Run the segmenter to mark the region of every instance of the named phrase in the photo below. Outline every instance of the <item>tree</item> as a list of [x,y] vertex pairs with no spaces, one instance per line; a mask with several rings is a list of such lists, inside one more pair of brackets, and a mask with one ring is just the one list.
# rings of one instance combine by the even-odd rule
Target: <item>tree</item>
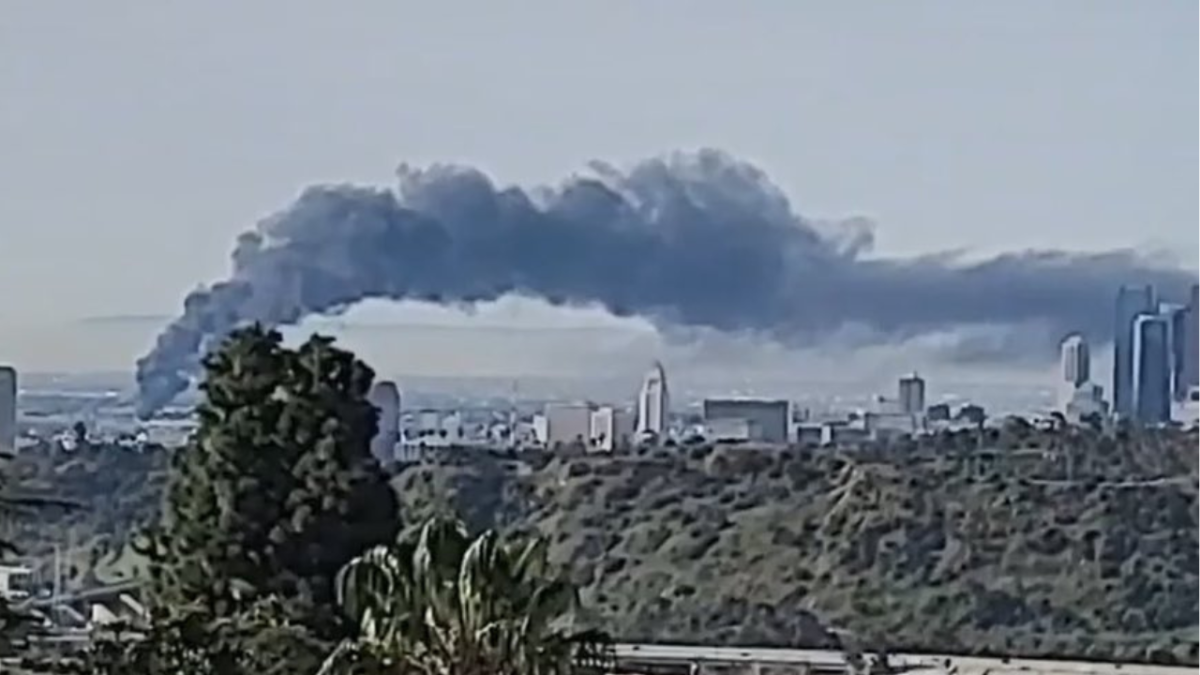
[[77,446],[82,449],[86,447],[89,442],[87,424],[81,420],[80,421],[76,421],[72,427],[72,434]]
[[334,348],[330,338],[315,336],[293,351],[283,346],[280,334],[257,325],[235,331],[205,361],[204,399],[197,408],[198,429],[174,459],[164,518],[146,538],[143,549],[151,560],[148,596],[160,624],[224,626],[269,603],[278,613],[271,621],[302,630],[317,640],[331,644],[343,636],[346,627],[334,605],[333,577],[346,562],[373,546],[394,539],[398,526],[396,497],[368,447],[376,428],[376,411],[366,398],[374,374],[349,352]]
[[[123,675],[130,672],[145,675],[238,675],[292,675],[299,672],[312,672],[312,665],[304,665],[307,653],[321,649],[303,629],[280,621],[283,614],[276,599],[266,597],[239,614],[213,619],[194,612],[158,617],[147,626],[118,625],[95,629],[90,646],[78,654],[55,660],[48,664],[33,663],[42,670],[63,675]],[[263,658],[268,653],[274,658]]]
[[339,604],[358,626],[358,637],[343,642],[325,662],[321,674],[366,673],[373,675],[548,675],[611,668],[606,637],[596,632],[567,632],[567,621],[578,604],[577,590],[564,579],[547,575],[547,540],[540,538],[505,544],[492,529],[472,539],[459,521],[435,518],[390,546],[376,547],[349,563],[337,577]]

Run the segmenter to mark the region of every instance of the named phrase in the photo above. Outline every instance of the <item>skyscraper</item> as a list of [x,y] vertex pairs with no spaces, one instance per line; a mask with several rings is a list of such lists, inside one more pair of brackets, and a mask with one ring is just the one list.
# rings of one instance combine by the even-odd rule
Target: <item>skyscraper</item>
[[1125,417],[1135,416],[1133,394],[1134,348],[1134,323],[1139,315],[1154,312],[1154,292],[1151,286],[1123,286],[1119,289],[1116,301],[1113,341],[1114,349],[1113,378],[1113,411]]
[[14,368],[7,366],[0,366],[0,452],[7,452],[15,450],[17,434],[17,373]]
[[400,396],[398,388],[394,382],[385,380],[374,383],[368,395],[368,399],[378,412],[378,424],[376,433],[371,442],[371,454],[381,463],[391,463],[395,458],[396,446],[399,440],[399,424]]
[[899,380],[898,391],[900,410],[907,415],[922,415],[925,410],[925,381],[914,372],[911,376],[904,377]]
[[1081,334],[1071,334],[1064,339],[1060,346],[1060,361],[1061,369],[1059,387],[1059,408],[1065,408],[1068,403],[1073,400],[1078,389],[1090,380],[1090,351],[1088,343]]
[[657,438],[661,438],[667,430],[669,407],[669,393],[665,371],[661,363],[656,361],[651,369],[646,375],[638,397],[637,414],[637,433],[641,435],[652,434]]
[[1187,349],[1189,312],[1187,306],[1171,303],[1160,303],[1159,313],[1169,325],[1169,372],[1171,400],[1181,400],[1186,396],[1187,388],[1185,370],[1188,358]]
[[1171,413],[1172,351],[1172,325],[1171,314],[1143,314],[1134,320],[1132,351],[1132,417],[1143,423],[1151,424],[1169,422]]
[[1191,388],[1200,386],[1200,324],[1200,285],[1192,285],[1189,300],[1184,312],[1183,323],[1183,328],[1181,336],[1183,344],[1177,351],[1183,362],[1180,370],[1182,375],[1182,395],[1177,391],[1177,398],[1186,398],[1186,392]]
[[1060,350],[1062,373],[1062,379],[1073,388],[1085,383],[1090,379],[1090,351],[1088,343],[1082,335],[1076,334],[1070,334],[1061,344]]

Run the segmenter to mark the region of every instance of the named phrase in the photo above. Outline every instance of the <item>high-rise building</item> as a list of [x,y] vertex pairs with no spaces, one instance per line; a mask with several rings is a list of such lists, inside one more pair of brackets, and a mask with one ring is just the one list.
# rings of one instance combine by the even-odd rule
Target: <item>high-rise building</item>
[[368,394],[368,399],[378,412],[378,424],[376,433],[371,442],[371,453],[380,463],[391,463],[395,458],[397,445],[400,439],[400,394],[397,386],[394,382],[384,380],[375,383]]
[[1077,387],[1090,380],[1090,350],[1087,342],[1081,334],[1071,334],[1061,342],[1060,352],[1062,372],[1062,380],[1073,388]]
[[907,415],[923,415],[925,410],[925,381],[915,373],[899,380],[898,389],[900,412]]
[[1168,314],[1143,314],[1134,320],[1132,351],[1132,418],[1147,424],[1170,422],[1172,395],[1172,317]]
[[1188,357],[1187,350],[1189,312],[1187,306],[1171,303],[1159,303],[1159,314],[1169,323],[1169,365],[1171,400],[1182,400],[1186,395],[1188,387],[1185,373]]
[[662,438],[667,430],[669,410],[669,391],[665,371],[661,363],[656,362],[645,377],[638,397],[636,430],[639,435],[652,435],[656,438]]
[[1192,285],[1190,292],[1190,297],[1184,312],[1181,340],[1183,344],[1177,351],[1183,361],[1180,370],[1182,376],[1182,381],[1177,394],[1177,399],[1182,400],[1188,398],[1186,393],[1200,385],[1200,285]]
[[1112,385],[1113,411],[1124,417],[1131,417],[1135,415],[1133,394],[1134,348],[1134,323],[1138,315],[1154,312],[1154,292],[1152,286],[1121,286],[1116,297],[1113,342],[1113,381]]
[[16,449],[17,429],[17,372],[14,368],[7,366],[0,366],[0,452],[9,452]]
[[1058,397],[1060,409],[1065,408],[1067,404],[1073,400],[1081,386],[1090,381],[1090,350],[1087,341],[1079,334],[1070,334],[1060,344],[1060,373]]

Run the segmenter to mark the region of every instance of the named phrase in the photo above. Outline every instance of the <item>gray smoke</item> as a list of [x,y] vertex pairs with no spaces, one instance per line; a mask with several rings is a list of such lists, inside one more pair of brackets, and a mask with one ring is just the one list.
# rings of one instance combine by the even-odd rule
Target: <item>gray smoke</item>
[[[1129,251],[1089,254],[1029,250],[969,263],[950,253],[906,259],[869,258],[873,235],[861,221],[822,226],[795,214],[784,194],[758,169],[714,150],[644,161],[626,173],[598,162],[554,189],[500,188],[480,171],[459,166],[400,167],[397,190],[340,185],[308,188],[294,204],[237,239],[231,278],[187,296],[182,315],[168,326],[136,368],[142,414],[157,410],[188,385],[202,354],[233,327],[252,320],[274,325],[295,323],[309,314],[337,312],[366,297],[403,298],[467,305],[513,293],[543,298],[552,303],[598,303],[617,316],[643,316],[662,326],[689,326],[762,334],[788,344],[809,343],[848,329],[868,341],[897,340],[962,326],[996,326],[997,334],[1037,335],[1035,342],[1080,329],[1099,341],[1110,335],[1114,289],[1121,283],[1154,283],[1168,293],[1180,293],[1195,275],[1151,263]],[[1028,339],[997,338],[984,350],[976,336],[965,358],[994,358],[1009,346],[1027,347]]]

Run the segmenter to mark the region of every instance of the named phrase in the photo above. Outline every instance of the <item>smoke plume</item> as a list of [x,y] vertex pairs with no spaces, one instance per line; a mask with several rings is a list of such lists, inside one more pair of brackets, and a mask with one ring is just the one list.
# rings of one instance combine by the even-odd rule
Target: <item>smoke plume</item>
[[[953,252],[906,259],[871,258],[872,230],[857,220],[831,227],[797,216],[785,195],[758,169],[714,150],[648,160],[625,172],[599,162],[556,187],[532,190],[498,186],[480,171],[459,166],[401,167],[396,190],[339,185],[308,188],[292,205],[237,239],[230,278],[186,297],[182,315],[169,325],[137,367],[141,413],[154,412],[187,386],[203,353],[232,328],[250,320],[276,325],[295,323],[309,314],[337,312],[362,299],[377,297],[469,305],[511,293],[540,297],[552,303],[598,303],[617,316],[643,316],[664,327],[685,326],[762,334],[787,344],[805,344],[848,332],[865,341],[901,340],[965,326],[993,326],[997,334],[1055,338],[1078,329],[1101,341],[1111,333],[1112,302],[1119,283],[1152,283],[1169,293],[1180,293],[1195,275],[1151,263],[1129,251],[1089,254],[1048,251],[1022,251],[969,263]],[[980,341],[975,340],[959,358],[991,358],[1008,346],[1029,344],[1029,339]]]

